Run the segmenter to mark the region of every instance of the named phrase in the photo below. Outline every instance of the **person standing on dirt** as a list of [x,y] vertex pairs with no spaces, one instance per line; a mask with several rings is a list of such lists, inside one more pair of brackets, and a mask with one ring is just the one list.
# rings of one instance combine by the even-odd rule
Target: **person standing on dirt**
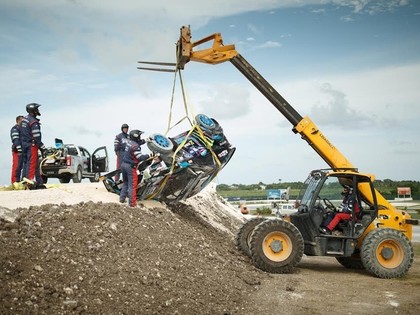
[[36,187],[40,187],[43,185],[43,181],[40,175],[38,150],[40,150],[42,155],[47,150],[42,141],[41,133],[40,120],[36,117],[41,115],[39,111],[40,104],[35,103],[31,103],[25,106],[28,114],[23,119],[21,123],[22,154],[24,161],[23,176],[30,180],[35,181]]
[[[338,212],[334,212],[334,214],[328,218],[323,222],[323,226],[320,227],[320,232],[324,234],[331,234],[331,233],[339,223],[341,221],[350,220],[352,216],[353,206],[353,189],[351,186],[345,185],[341,194],[344,196],[342,203],[338,208]],[[360,210],[358,203],[355,200],[354,207],[355,213],[358,214]]]
[[[128,133],[129,128],[128,124],[124,123],[121,127],[121,133],[117,134],[114,141],[114,149],[116,156],[116,166],[117,170],[121,169],[121,158],[125,148],[125,144],[129,136]],[[119,181],[120,176],[120,172],[117,172],[115,176],[115,182]]]
[[11,184],[21,181],[23,164],[23,160],[21,140],[21,123],[24,117],[24,116],[20,115],[16,117],[16,124],[11,128],[10,133],[11,140],[12,144],[12,161],[11,180]]
[[137,167],[140,162],[145,160],[154,155],[152,154],[142,154],[141,150],[141,146],[145,143],[145,139],[141,139],[142,131],[136,129],[129,132],[129,137],[125,144],[125,149],[122,155],[121,169],[123,184],[120,194],[120,202],[125,203],[127,196],[129,200],[129,206],[134,208],[137,204],[137,190],[138,180]]

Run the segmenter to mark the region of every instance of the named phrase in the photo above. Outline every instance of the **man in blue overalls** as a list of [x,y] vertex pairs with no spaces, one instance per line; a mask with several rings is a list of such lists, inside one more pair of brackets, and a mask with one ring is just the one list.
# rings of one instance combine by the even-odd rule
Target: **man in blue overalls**
[[122,173],[123,185],[120,194],[120,202],[123,203],[125,202],[127,197],[129,198],[129,207],[135,207],[137,203],[137,194],[136,196],[138,181],[137,166],[140,162],[149,158],[153,156],[153,154],[142,154],[141,149],[141,145],[145,144],[145,140],[141,138],[142,131],[136,129],[131,131],[130,131],[128,140],[126,142],[125,149],[122,155],[121,171]]
[[12,184],[21,181],[22,174],[23,160],[21,140],[21,122],[23,119],[25,117],[20,115],[16,117],[16,124],[11,128],[10,135],[12,143],[12,161],[11,182]]
[[[128,133],[129,125],[124,123],[121,127],[121,133],[117,134],[114,140],[114,149],[116,156],[116,166],[117,170],[121,168],[122,156],[123,153],[125,148],[125,144],[129,136]],[[120,177],[120,172],[117,172],[115,176],[115,182],[118,182]]]
[[31,103],[26,106],[26,110],[28,114],[22,121],[21,127],[22,152],[25,163],[22,176],[34,181],[37,187],[41,187],[43,183],[40,173],[39,164],[39,158],[38,151],[40,150],[42,154],[46,149],[41,138],[41,129],[39,119],[36,117],[41,115],[39,111],[40,104],[35,103]]

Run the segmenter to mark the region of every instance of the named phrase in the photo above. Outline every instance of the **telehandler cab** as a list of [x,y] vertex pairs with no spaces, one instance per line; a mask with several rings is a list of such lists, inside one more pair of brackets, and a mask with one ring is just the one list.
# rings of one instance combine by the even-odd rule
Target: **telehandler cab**
[[[412,243],[412,224],[418,224],[418,220],[413,220],[407,212],[398,210],[383,197],[373,186],[374,175],[360,173],[334,145],[326,137],[309,117],[303,117],[249,64],[235,49],[235,45],[223,45],[222,34],[216,33],[195,42],[191,42],[191,32],[189,26],[183,26],[180,30],[180,36],[176,48],[177,62],[173,71],[183,70],[186,64],[190,61],[212,64],[217,64],[229,61],[264,95],[293,126],[292,131],[298,134],[317,152],[330,168],[312,171],[305,182],[304,188],[299,195],[297,211],[290,215],[290,220],[255,218],[248,221],[239,229],[236,238],[236,244],[239,250],[250,256],[256,266],[265,271],[275,273],[286,273],[294,269],[299,263],[303,255],[314,256],[334,256],[345,268],[365,269],[379,278],[393,278],[405,275],[413,263],[414,255]],[[353,203],[357,202],[360,207],[360,212],[351,214],[351,219],[339,225],[337,230],[330,235],[319,232],[321,225],[328,213],[336,210],[341,201],[340,192],[345,185],[353,188]],[[198,45],[213,41],[211,48],[195,50]],[[139,63],[160,64],[145,62],[139,61]]]

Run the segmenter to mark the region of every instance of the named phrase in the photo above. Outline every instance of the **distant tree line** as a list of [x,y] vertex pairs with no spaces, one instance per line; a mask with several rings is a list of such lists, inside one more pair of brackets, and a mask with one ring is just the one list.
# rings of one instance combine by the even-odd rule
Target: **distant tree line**
[[[299,191],[303,186],[303,182],[283,182],[268,184],[261,182],[257,184],[249,184],[251,185],[237,184],[230,185],[224,184],[219,184],[216,189],[218,193],[223,196],[228,195],[234,195],[236,191],[238,194],[243,193],[251,196],[254,191],[255,196],[259,196],[263,195],[265,190],[272,189],[286,189],[290,187],[292,191]],[[407,187],[411,188],[411,194],[413,199],[418,200],[420,199],[420,181],[405,180],[401,181],[394,181],[390,179],[386,179],[382,180],[375,180],[374,183],[375,188],[387,199],[393,199],[397,197],[397,187]]]

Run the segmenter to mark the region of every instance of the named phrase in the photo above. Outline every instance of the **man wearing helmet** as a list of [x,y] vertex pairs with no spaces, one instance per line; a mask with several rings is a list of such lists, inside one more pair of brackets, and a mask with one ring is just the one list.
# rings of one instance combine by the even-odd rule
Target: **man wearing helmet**
[[39,111],[40,104],[35,103],[31,103],[25,106],[28,114],[23,118],[21,126],[22,153],[24,161],[23,176],[30,180],[34,180],[37,187],[41,187],[43,183],[42,179],[40,175],[38,149],[43,153],[46,149],[41,138],[41,129],[39,119],[36,117],[41,115]]
[[120,202],[123,204],[128,196],[130,207],[135,207],[137,203],[137,197],[136,193],[138,182],[137,165],[142,161],[147,159],[154,154],[142,154],[141,149],[141,145],[145,143],[145,140],[141,139],[142,131],[136,129],[130,131],[129,136],[125,144],[125,149],[122,155],[121,160],[121,169],[123,184],[120,194]]
[[[122,153],[124,152],[126,140],[128,139],[128,131],[129,127],[125,122],[121,127],[121,133],[117,134],[114,141],[114,149],[116,156],[116,167],[118,171],[121,167],[121,161]],[[119,181],[120,176],[120,172],[117,172],[115,176],[115,182]]]
[[[350,220],[352,215],[353,205],[353,198],[354,200],[353,192],[353,188],[348,185],[344,185],[343,190],[341,194],[343,196],[343,200],[341,204],[338,208],[338,212],[334,213],[333,217],[328,219],[324,222],[322,227],[320,228],[320,232],[324,234],[331,234],[331,233],[339,223],[341,221]],[[354,205],[355,214],[359,214],[360,209],[356,199]]]

